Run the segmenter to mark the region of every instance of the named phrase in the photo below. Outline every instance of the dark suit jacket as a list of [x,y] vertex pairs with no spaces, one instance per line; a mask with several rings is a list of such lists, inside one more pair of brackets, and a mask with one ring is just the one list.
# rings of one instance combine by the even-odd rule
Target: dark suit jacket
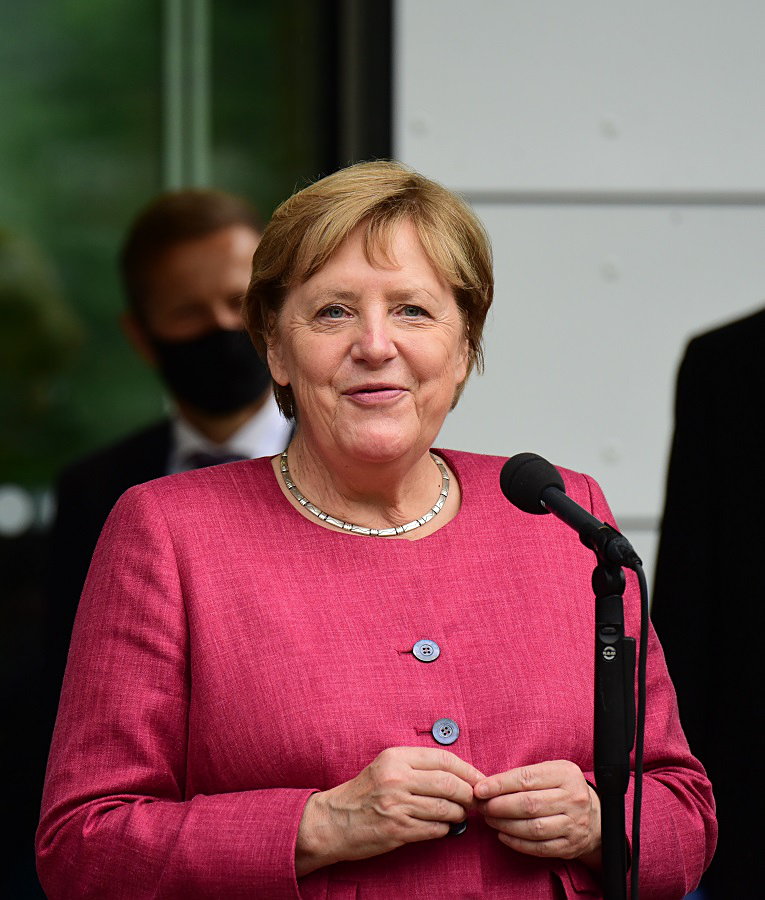
[[75,613],[96,543],[108,515],[117,500],[128,488],[166,474],[172,439],[171,420],[165,419],[68,466],[61,474],[56,488],[56,514],[50,538],[46,567],[45,658],[52,710],[54,715],[66,660]]
[[765,561],[765,478],[761,471],[765,456],[765,310],[691,340],[678,375],[675,431],[668,476],[666,502],[656,573],[652,618],[665,650],[669,670],[677,690],[681,719],[692,750],[707,768],[717,799],[720,830],[717,854],[703,882],[712,897],[756,897],[765,881],[761,843],[762,770],[765,753],[762,724],[763,651],[755,624],[763,608],[762,568]]

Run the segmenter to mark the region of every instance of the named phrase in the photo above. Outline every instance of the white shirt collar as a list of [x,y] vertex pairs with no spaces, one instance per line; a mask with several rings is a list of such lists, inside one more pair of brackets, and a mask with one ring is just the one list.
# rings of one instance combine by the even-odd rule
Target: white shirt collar
[[249,458],[256,458],[262,456],[273,456],[282,451],[286,446],[292,431],[292,423],[286,420],[279,411],[274,396],[270,394],[264,405],[223,444],[218,444],[210,440],[198,431],[177,412],[172,419],[172,447],[169,459],[168,475],[188,470],[189,466],[186,460],[192,453],[234,454]]

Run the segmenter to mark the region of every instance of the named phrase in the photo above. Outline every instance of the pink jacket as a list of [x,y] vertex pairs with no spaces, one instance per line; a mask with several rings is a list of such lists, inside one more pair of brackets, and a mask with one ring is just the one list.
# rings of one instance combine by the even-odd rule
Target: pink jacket
[[[437,746],[430,729],[440,717],[457,721],[461,734],[449,748],[488,775],[527,763],[563,758],[575,761],[592,781],[593,601],[589,581],[595,557],[553,516],[531,517],[512,508],[499,492],[498,475],[504,459],[444,451],[460,480],[464,499],[458,517],[433,535],[413,542],[336,534],[302,518],[281,495],[267,459],[237,463],[160,479],[129,490],[113,510],[99,543],[79,608],[49,763],[38,839],[38,869],[49,898],[165,898],[509,898],[598,897],[597,881],[581,863],[525,857],[506,848],[478,816],[463,835],[400,848],[381,857],[331,866],[296,880],[293,851],[303,806],[310,794],[350,779],[387,746]],[[682,735],[660,647],[652,632],[650,647],[641,876],[642,898],[678,898],[695,886],[714,849],[716,833],[710,785]],[[564,472],[570,496],[602,518],[611,517],[598,486],[583,475]],[[419,639],[435,640],[442,650],[437,660],[423,664],[411,651]],[[626,602],[629,634],[638,634],[636,588],[630,576]]]

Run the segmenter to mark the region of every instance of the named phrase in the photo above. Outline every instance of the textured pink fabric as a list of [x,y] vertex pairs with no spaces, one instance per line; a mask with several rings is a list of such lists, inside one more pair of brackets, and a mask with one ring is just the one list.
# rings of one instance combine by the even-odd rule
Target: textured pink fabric
[[[599,896],[596,882],[583,864],[539,860],[509,851],[478,817],[461,837],[410,845],[372,860],[334,865],[296,881],[293,849],[303,807],[310,793],[352,778],[386,746],[436,745],[429,729],[441,716],[455,719],[462,732],[450,749],[489,775],[527,763],[563,758],[577,762],[592,780],[593,601],[589,582],[594,559],[571,531],[552,517],[520,514],[502,497],[497,482],[503,459],[446,451],[464,492],[461,510],[453,521],[426,539],[389,541],[334,533],[302,518],[282,496],[267,460],[247,461],[165,478],[131,489],[118,503],[102,533],[78,614],[49,764],[38,841],[38,868],[49,898],[352,898],[538,898]],[[716,833],[710,784],[685,743],[660,648],[652,632],[649,666],[642,874],[643,898],[678,898],[695,886],[713,850]],[[581,474],[565,473],[569,495],[603,519],[611,517],[598,486]],[[420,663],[410,649],[422,637],[436,640],[443,650],[436,662]],[[630,576],[626,602],[629,634],[638,632],[637,588]]]

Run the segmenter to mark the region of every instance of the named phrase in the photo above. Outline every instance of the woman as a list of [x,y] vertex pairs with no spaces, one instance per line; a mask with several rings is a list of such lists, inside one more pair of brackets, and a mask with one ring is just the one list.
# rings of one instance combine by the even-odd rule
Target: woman
[[[493,293],[489,245],[474,215],[450,192],[394,163],[368,163],[339,172],[298,193],[277,210],[255,255],[245,307],[252,338],[268,359],[280,408],[298,421],[294,438],[284,455],[163,478],[130,490],[115,507],[98,546],[80,608],[49,766],[38,843],[39,870],[50,897],[517,897],[598,896],[599,804],[592,783],[592,561],[573,534],[550,517],[525,517],[504,500],[497,485],[502,459],[430,448],[481,353],[481,332]],[[643,897],[679,897],[695,885],[713,850],[715,834],[710,785],[683,738],[659,646],[651,639],[643,840]],[[602,519],[610,515],[598,486],[586,476],[565,472],[568,494]],[[628,627],[637,630],[635,585],[630,583],[627,600]]]

